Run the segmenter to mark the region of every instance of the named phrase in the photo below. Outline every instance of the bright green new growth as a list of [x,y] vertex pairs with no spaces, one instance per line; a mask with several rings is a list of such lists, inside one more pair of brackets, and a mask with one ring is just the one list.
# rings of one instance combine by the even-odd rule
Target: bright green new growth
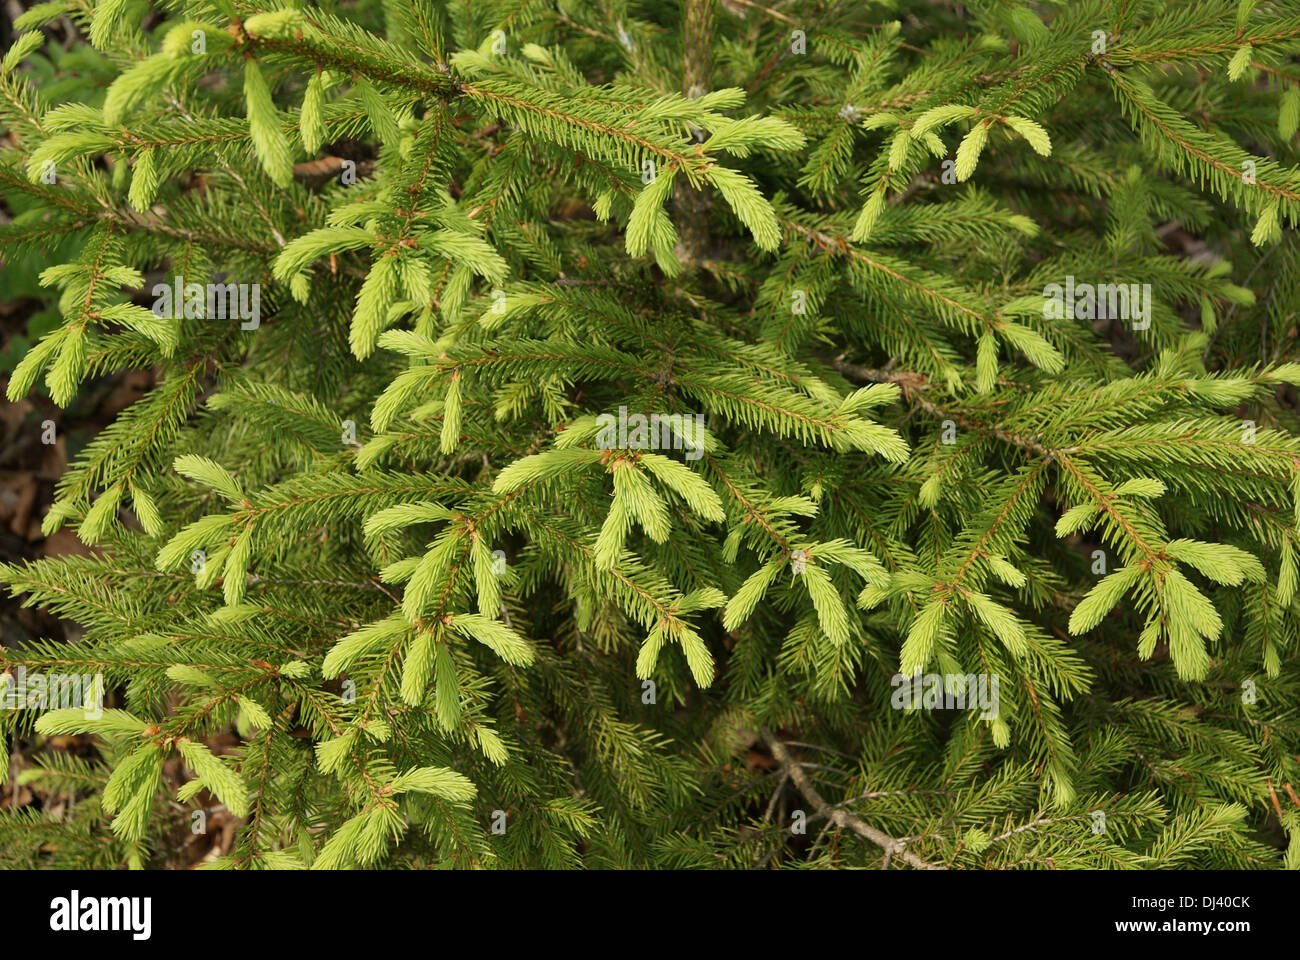
[[[29,10],[0,66],[0,191],[13,220],[0,228],[0,257],[46,251],[41,282],[62,322],[34,343],[8,379],[10,401],[41,389],[63,407],[101,375],[156,367],[160,382],[76,454],[42,530],[68,525],[99,552],[0,567],[12,592],[86,628],[83,642],[2,649],[6,669],[105,676],[108,709],[0,710],[0,731],[29,785],[74,792],[66,814],[0,810],[0,865],[170,866],[194,811],[223,804],[240,825],[213,868],[492,867],[1300,867],[1299,466],[1295,308],[1300,299],[1300,19],[1276,5],[1229,2],[785,4],[369,1],[337,5],[57,0]],[[68,103],[32,86],[47,24],[66,15],[99,53],[101,93]],[[260,322],[154,310],[154,284],[258,285]],[[992,709],[898,702],[913,674],[998,679]],[[1122,285],[1127,314],[1046,310],[1048,285]],[[902,845],[885,848],[831,822],[803,786]],[[94,735],[94,761],[47,749],[41,737]],[[794,808],[816,829],[791,832]]]

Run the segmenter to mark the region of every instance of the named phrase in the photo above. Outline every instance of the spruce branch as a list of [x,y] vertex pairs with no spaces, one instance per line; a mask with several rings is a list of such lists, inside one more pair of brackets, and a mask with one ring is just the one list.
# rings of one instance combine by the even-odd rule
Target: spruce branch
[[807,775],[802,765],[793,759],[783,742],[766,729],[759,733],[781,766],[785,774],[796,786],[817,815],[824,817],[842,829],[849,829],[881,848],[887,860],[897,857],[916,869],[947,869],[942,866],[930,863],[909,850],[905,842],[891,837],[862,821],[859,817],[839,807],[829,805],[824,801]]

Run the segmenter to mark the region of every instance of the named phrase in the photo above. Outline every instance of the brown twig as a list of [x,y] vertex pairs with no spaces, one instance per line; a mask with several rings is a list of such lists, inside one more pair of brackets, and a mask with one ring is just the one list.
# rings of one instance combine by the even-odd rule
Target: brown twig
[[795,784],[807,802],[815,808],[815,812],[844,829],[849,829],[883,849],[887,859],[899,858],[916,869],[934,870],[947,868],[928,862],[906,849],[906,844],[867,824],[853,814],[827,803],[820,795],[800,764],[792,758],[784,743],[764,728],[760,734],[774,756],[781,764],[786,774]]

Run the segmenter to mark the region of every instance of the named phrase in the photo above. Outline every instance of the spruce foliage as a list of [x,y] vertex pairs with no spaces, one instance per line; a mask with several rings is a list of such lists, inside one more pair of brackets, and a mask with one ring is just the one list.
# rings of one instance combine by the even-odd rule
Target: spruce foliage
[[[27,758],[21,776],[75,796],[62,814],[0,810],[0,856],[9,865],[162,866],[196,810],[223,805],[240,825],[218,868],[483,867],[1300,868],[1300,541],[1300,362],[1294,358],[1300,285],[1300,17],[1287,2],[684,0],[678,2],[50,0],[25,12],[0,66],[2,257],[45,251],[41,281],[63,320],[34,344],[8,381],[11,401],[43,389],[60,406],[104,374],[154,366],[161,382],[79,452],[42,529],[72,528],[96,554],[0,566],[8,590],[86,628],[83,642],[0,649],[5,670],[102,676],[107,709],[0,710],[0,737]],[[32,81],[53,21],[76,24],[101,64],[100,93],[73,101]],[[913,673],[997,678],[996,710],[897,709]],[[213,317],[186,285],[257,285],[259,315]],[[93,760],[40,748],[44,737],[93,734]],[[208,740],[234,729],[239,747],[215,754]],[[183,295],[160,311],[158,285]]]

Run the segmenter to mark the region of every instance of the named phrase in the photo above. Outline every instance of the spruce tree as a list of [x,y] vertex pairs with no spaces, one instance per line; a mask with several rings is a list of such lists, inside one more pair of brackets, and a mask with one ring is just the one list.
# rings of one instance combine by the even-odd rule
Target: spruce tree
[[[63,407],[99,377],[153,367],[159,383],[78,453],[42,526],[71,528],[94,552],[2,566],[12,594],[86,628],[79,643],[39,642],[0,650],[7,674],[92,677],[90,703],[0,710],[0,733],[25,785],[72,798],[57,809],[0,809],[0,856],[8,866],[167,866],[198,813],[222,807],[239,825],[217,868],[481,867],[1300,868],[1300,599],[1300,363],[1293,362],[1300,298],[1300,16],[1281,0],[1006,2],[375,0],[49,0],[24,12],[0,66],[0,192],[12,219],[0,229],[0,257],[44,256],[40,280],[62,322],[34,343],[8,381],[10,401],[41,390]],[[48,70],[49,25],[67,20],[82,34],[97,94],[71,98]],[[49,737],[93,734],[92,757],[52,749]]]

